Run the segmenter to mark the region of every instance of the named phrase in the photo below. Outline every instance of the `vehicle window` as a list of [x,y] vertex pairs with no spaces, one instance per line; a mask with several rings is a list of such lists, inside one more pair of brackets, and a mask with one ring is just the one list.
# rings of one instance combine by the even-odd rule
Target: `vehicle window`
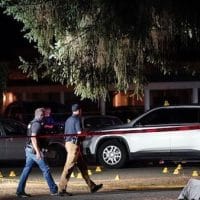
[[12,135],[26,135],[26,127],[19,123],[14,121],[2,121],[1,123],[4,130],[7,136]]
[[101,118],[101,124],[102,128],[104,126],[110,126],[114,125],[114,123],[113,119],[109,118]]
[[55,121],[65,121],[67,116],[65,115],[67,114],[66,110],[66,106],[62,104],[54,102],[42,102],[38,101],[34,102],[24,101],[26,102],[20,102],[16,101],[8,105],[5,110],[4,115],[6,117],[10,118],[15,119],[22,122],[27,124],[32,120],[34,116],[34,112],[36,108],[41,107],[50,107],[52,110],[52,116],[54,117]]
[[19,106],[11,105],[13,106],[8,107],[5,112],[6,112],[6,116],[10,118],[15,118],[15,114],[18,113],[22,113],[22,111],[21,111]]
[[150,125],[167,124],[171,124],[190,123],[195,123],[200,122],[200,109],[190,108],[178,108],[174,109],[162,109],[151,112],[145,116],[136,123],[136,125],[145,125],[143,126]]
[[199,109],[191,108],[179,108],[175,110],[172,110],[173,122],[176,123],[195,123],[199,122],[199,115],[200,111]]
[[99,128],[100,127],[99,118],[87,118],[89,119],[85,119],[84,122],[84,127],[87,128]]
[[117,118],[113,118],[112,121],[113,121],[113,125],[119,125],[123,124],[123,122]]
[[88,118],[84,120],[84,127],[87,128],[93,129],[100,128],[108,126],[111,126],[117,124],[122,124],[120,120],[116,121],[118,120],[113,118],[99,117],[90,117],[92,118]]
[[158,110],[151,112],[145,116],[136,123],[139,125],[153,125],[162,124],[166,124],[168,123],[171,116],[170,116],[169,112],[165,112],[168,110]]

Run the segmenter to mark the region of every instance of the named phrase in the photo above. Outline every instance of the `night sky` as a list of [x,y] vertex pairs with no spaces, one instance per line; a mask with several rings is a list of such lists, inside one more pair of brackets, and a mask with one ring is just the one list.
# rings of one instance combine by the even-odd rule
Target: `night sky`
[[22,24],[16,21],[11,17],[4,14],[3,13],[3,12],[0,8],[0,25],[1,29],[0,34],[0,60],[6,61],[7,60],[11,61],[12,60],[18,60],[18,57],[21,55],[26,57],[27,54],[30,54],[26,52],[32,52],[33,50],[33,45],[29,44],[28,39],[27,41],[24,37],[23,39],[23,33],[21,32],[22,26],[23,28]]

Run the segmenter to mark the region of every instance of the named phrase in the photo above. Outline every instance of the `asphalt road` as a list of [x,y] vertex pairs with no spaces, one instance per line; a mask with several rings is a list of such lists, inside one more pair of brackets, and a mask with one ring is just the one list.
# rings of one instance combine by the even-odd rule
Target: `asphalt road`
[[[157,191],[159,190],[153,191],[130,191],[120,190],[122,191],[103,192],[99,192],[94,194],[82,193],[77,193],[70,197],[48,196],[50,195],[44,194],[40,194],[33,196],[28,199],[35,200],[59,200],[64,199],[77,200],[114,200],[112,199],[119,200],[176,200],[180,192],[181,191],[175,190],[165,190]],[[0,198],[2,200],[16,200],[20,198],[18,198],[14,196],[10,196],[6,197]]]
[[[112,199],[119,200],[156,200],[176,200],[182,189],[190,178],[200,179],[200,165],[190,164],[183,164],[181,169],[177,175],[173,174],[173,173],[178,164],[169,165],[165,164],[155,166],[150,164],[151,165],[144,165],[134,166],[123,169],[105,169],[100,167],[101,171],[97,171],[97,166],[93,166],[89,167],[91,171],[91,179],[97,183],[103,183],[104,185],[103,189],[97,193],[93,194],[89,194],[87,186],[82,178],[78,177],[79,172],[76,168],[73,175],[75,176],[70,179],[68,187],[68,191],[76,195],[67,198],[68,199],[94,200],[108,200]],[[0,200],[16,200],[15,193],[19,178],[23,166],[18,166],[10,165],[12,166],[0,165],[0,170],[2,177],[0,177]],[[34,168],[30,175],[27,183],[26,192],[33,195],[32,200],[37,199],[66,199],[66,198],[56,197],[51,197],[46,183],[44,180],[40,171],[36,166]],[[62,167],[57,167],[55,168],[51,168],[52,174],[56,182],[58,183],[62,171]],[[193,170],[199,173],[197,177],[192,177]],[[168,171],[167,173],[163,173],[164,167],[167,167]],[[11,172],[14,172],[14,176],[10,177]]]

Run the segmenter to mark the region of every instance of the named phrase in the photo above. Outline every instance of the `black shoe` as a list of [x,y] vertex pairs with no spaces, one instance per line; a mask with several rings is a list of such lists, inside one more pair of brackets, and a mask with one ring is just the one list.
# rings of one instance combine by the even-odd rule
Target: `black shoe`
[[16,197],[25,198],[31,197],[31,195],[24,192],[20,192],[15,194],[18,196]]
[[72,193],[67,192],[66,190],[61,190],[63,191],[58,192],[58,196],[72,196]]
[[103,184],[97,184],[99,185],[95,185],[91,190],[91,193],[97,192],[99,190],[103,187]]

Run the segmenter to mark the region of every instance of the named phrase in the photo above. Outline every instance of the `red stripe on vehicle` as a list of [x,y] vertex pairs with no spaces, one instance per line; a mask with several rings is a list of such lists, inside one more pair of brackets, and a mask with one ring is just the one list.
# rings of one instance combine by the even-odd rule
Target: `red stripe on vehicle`
[[128,130],[113,130],[94,132],[95,133],[91,135],[98,135],[121,134],[133,134],[146,133],[150,133],[155,132],[153,133],[166,132],[179,131],[194,130],[198,130],[200,129],[200,125],[192,125],[190,126],[183,126],[169,127],[165,127],[159,128],[161,127],[155,128],[156,127],[152,128],[143,128],[135,130],[135,128],[131,129],[130,127]]
[[[45,134],[45,133],[38,136],[28,136],[24,135],[8,136],[0,136],[0,139],[7,138],[27,138],[31,137],[44,138],[64,138],[68,136],[74,136],[81,137],[92,136],[109,135],[113,135],[132,134],[148,133],[152,133],[152,132],[156,134],[156,133],[165,132],[181,131],[194,130],[200,130],[200,125],[198,124],[199,125],[181,126],[164,127],[152,128],[126,128],[129,130],[124,129],[108,130],[100,131],[96,131],[84,132],[81,134],[80,135],[74,134],[67,135],[63,134]],[[199,132],[200,134],[200,131]]]

